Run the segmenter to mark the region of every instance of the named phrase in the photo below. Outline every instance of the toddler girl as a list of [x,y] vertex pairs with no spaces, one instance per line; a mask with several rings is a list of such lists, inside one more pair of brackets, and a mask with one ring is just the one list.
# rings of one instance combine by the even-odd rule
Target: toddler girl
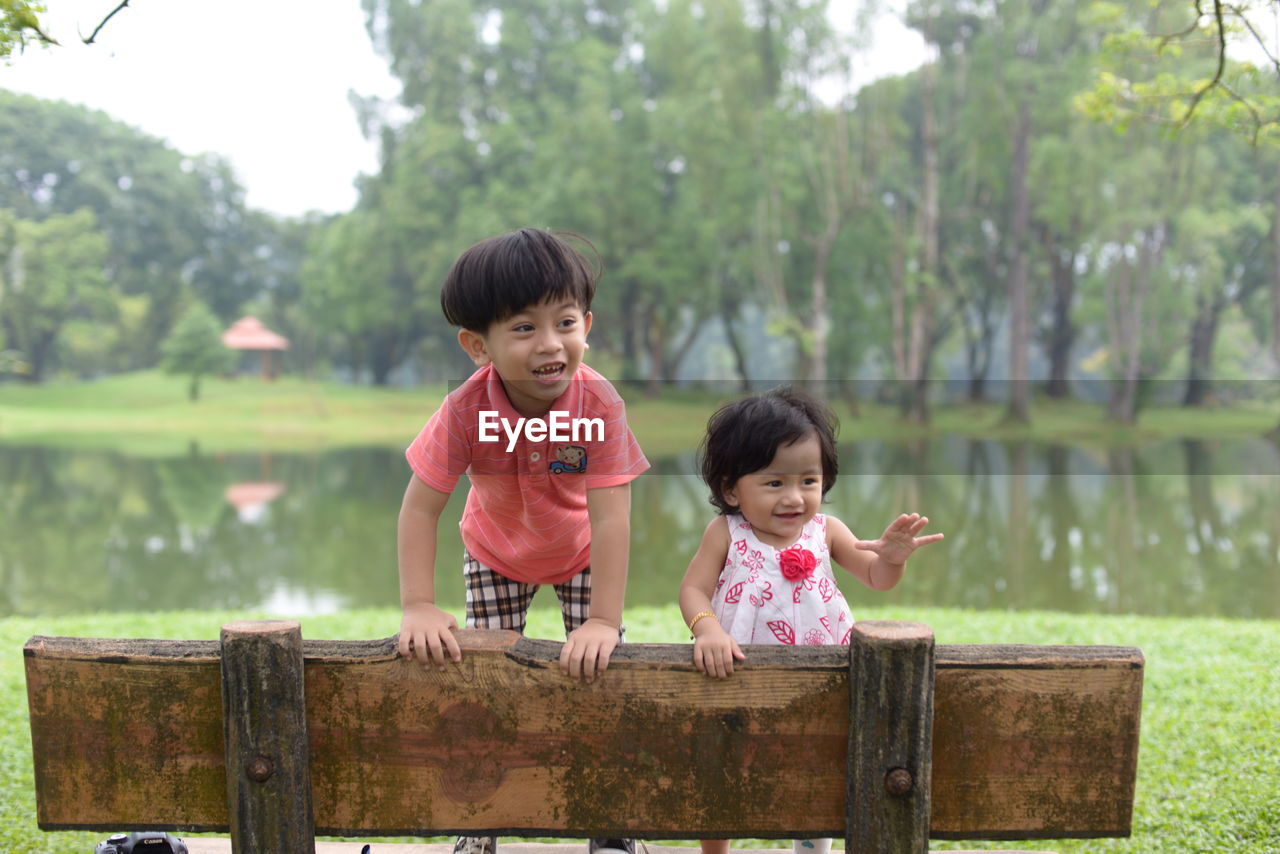
[[[708,526],[680,587],[680,606],[694,638],[693,661],[700,672],[719,678],[732,674],[735,661],[745,660],[740,644],[848,644],[853,618],[830,569],[832,560],[873,590],[891,590],[901,579],[906,561],[914,550],[942,539],[941,533],[917,537],[929,520],[916,513],[899,515],[876,541],[858,540],[841,520],[817,512],[837,473],[835,416],[823,405],[798,389],[785,387],[722,406],[709,421],[702,449],[702,476],[711,491],[711,502],[721,513]],[[830,840],[796,840],[796,854],[823,854],[830,849]],[[703,840],[702,854],[726,854],[728,840]]]

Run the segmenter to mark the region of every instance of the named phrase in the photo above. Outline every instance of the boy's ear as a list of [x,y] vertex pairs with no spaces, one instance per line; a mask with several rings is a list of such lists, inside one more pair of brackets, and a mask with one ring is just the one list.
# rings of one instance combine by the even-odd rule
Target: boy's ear
[[[584,340],[589,333],[592,325],[593,314],[590,311],[584,313],[583,325],[584,327],[583,332]],[[585,346],[589,348],[589,343]]]
[[458,344],[477,367],[482,367],[491,362],[484,337],[478,333],[464,328],[458,331]]

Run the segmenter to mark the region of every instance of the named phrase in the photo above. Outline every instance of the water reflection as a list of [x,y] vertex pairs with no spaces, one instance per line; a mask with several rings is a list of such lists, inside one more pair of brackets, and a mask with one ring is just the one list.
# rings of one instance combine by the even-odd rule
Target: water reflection
[[[1264,441],[1223,443],[1189,440],[1146,447],[1093,450],[1031,444],[945,439],[912,443],[862,443],[841,449],[842,471],[828,505],[860,535],[873,538],[899,510],[919,508],[949,537],[914,559],[904,582],[888,594],[871,593],[846,578],[842,585],[854,608],[868,603],[1278,618],[1280,614],[1280,451]],[[343,450],[311,455],[209,456],[193,451],[181,459],[145,460],[112,453],[33,447],[2,447],[0,451],[0,615],[199,607],[254,608],[294,616],[361,606],[394,606],[397,601],[394,531],[399,502],[409,475],[399,452],[379,449]],[[633,489],[633,547],[628,603],[673,603],[680,577],[711,515],[691,454],[657,461],[654,472],[639,479]],[[442,567],[459,566],[461,500],[454,500],[441,526]],[[442,571],[437,585],[444,603],[460,613],[463,594],[459,572]]]
[[234,507],[240,520],[249,523],[260,521],[265,513],[268,504],[285,492],[286,485],[279,482],[239,482],[227,486],[223,494],[226,501]]

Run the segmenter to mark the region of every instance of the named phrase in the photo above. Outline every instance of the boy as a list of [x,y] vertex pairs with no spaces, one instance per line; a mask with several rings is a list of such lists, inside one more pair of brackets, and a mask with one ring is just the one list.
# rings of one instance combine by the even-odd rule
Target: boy
[[[459,328],[458,343],[479,369],[446,399],[405,453],[413,473],[403,500],[398,527],[399,573],[403,614],[398,646],[401,655],[441,669],[462,659],[454,634],[456,619],[435,605],[434,574],[439,518],[459,477],[466,472],[471,482],[462,519],[467,627],[523,630],[529,604],[539,584],[555,584],[567,635],[559,663],[564,674],[590,682],[605,670],[620,638],[629,546],[629,482],[649,467],[626,423],[624,404],[607,380],[581,362],[592,321],[590,306],[598,276],[581,254],[549,232],[528,228],[477,243],[458,258],[441,288],[443,316]],[[494,854],[494,837],[462,837],[454,848],[460,854]],[[631,840],[591,840],[590,850],[634,850]]]

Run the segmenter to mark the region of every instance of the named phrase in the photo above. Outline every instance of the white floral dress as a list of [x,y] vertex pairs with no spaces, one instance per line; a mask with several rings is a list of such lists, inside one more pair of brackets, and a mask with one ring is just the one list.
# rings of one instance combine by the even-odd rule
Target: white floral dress
[[846,601],[834,580],[826,537],[826,516],[817,513],[805,526],[796,543],[784,550],[761,542],[749,523],[739,514],[726,516],[730,540],[728,555],[711,600],[712,609],[724,629],[741,644],[784,644],[805,645],[848,644],[854,620]]

